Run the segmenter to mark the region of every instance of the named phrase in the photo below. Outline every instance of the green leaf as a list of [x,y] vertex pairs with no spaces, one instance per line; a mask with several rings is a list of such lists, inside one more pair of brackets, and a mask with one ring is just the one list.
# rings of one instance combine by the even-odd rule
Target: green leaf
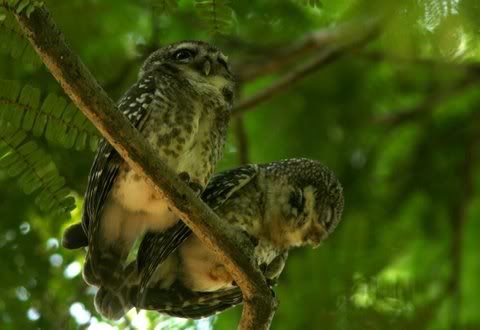
[[16,13],[19,14],[29,5],[30,5],[30,0],[22,0],[22,1],[16,8]]
[[20,128],[32,133],[35,137],[44,136],[50,142],[69,148],[75,146],[77,150],[84,149],[89,141],[90,146],[95,145],[98,138],[98,134],[95,128],[85,117],[72,103],[68,103],[63,97],[52,94],[48,94],[42,102],[40,90],[31,86],[26,85],[20,90],[20,86],[18,82],[0,79],[0,118],[6,122],[10,123],[13,127]]
[[[35,66],[39,66],[41,63],[40,59],[32,48],[19,27],[15,19],[11,13],[7,12],[2,14],[2,18],[0,21],[0,51],[10,55],[15,59],[19,59],[23,62]],[[37,5],[28,4],[27,0],[27,13],[32,12]],[[23,1],[18,8],[25,7]],[[14,9],[14,6],[10,7]]]
[[[14,177],[19,177],[18,183],[22,189],[26,194],[30,194],[37,190],[41,190],[35,199],[38,206],[43,210],[47,212],[57,213],[68,218],[73,207],[71,198],[66,199],[70,190],[66,187],[64,178],[60,176],[50,156],[33,141],[28,138],[27,132],[19,128],[15,127],[10,123],[0,121],[0,168],[5,169],[8,175]],[[35,90],[24,89],[22,91],[22,102],[33,106],[38,105],[39,100]]]

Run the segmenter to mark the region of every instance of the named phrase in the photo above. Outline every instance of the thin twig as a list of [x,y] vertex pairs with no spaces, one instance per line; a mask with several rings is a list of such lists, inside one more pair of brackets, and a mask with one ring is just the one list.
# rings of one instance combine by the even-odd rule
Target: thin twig
[[[325,28],[309,33],[297,42],[292,43],[288,43],[289,46],[282,48],[275,47],[270,52],[252,57],[239,61],[233,65],[238,79],[243,82],[250,81],[265,75],[271,74],[280,70],[315,50],[324,49],[343,43],[353,35],[358,35],[358,30],[371,31],[380,21],[371,19],[367,21],[354,21],[341,24],[337,26]],[[254,53],[258,54],[258,50]]]
[[293,84],[299,80],[332,62],[344,55],[368,42],[378,32],[376,28],[369,31],[365,34],[352,41],[340,43],[327,48],[322,51],[304,64],[300,65],[295,69],[289,72],[273,84],[270,86],[248,98],[239,101],[234,107],[233,114],[237,115],[244,112],[249,109],[270,98]]
[[100,132],[132,168],[138,173],[146,178],[169,203],[172,209],[217,256],[225,266],[241,289],[244,296],[244,307],[240,325],[240,329],[268,329],[276,307],[276,302],[259,269],[246,255],[253,249],[248,239],[241,239],[241,235],[234,235],[210,209],[177,177],[173,171],[157,158],[151,146],[142,138],[140,134],[117,109],[115,105],[85,66],[66,44],[63,34],[56,25],[44,5],[38,8],[28,17],[23,13],[15,14],[17,20],[28,39],[46,66],[75,104],[97,128]]
[[366,51],[358,52],[358,58],[370,61],[377,62],[385,62],[394,63],[400,65],[407,65],[409,66],[413,65],[436,68],[440,69],[453,70],[457,71],[462,70],[469,72],[480,72],[480,62],[454,62],[442,61],[435,58],[425,58],[413,57],[411,58],[394,54],[377,51]]
[[405,123],[409,122],[430,114],[435,110],[437,106],[458,95],[464,92],[466,89],[479,82],[480,76],[476,74],[472,74],[462,80],[447,90],[441,92],[437,91],[426,97],[426,99],[418,105],[408,109],[400,111],[396,111],[392,114],[376,118],[373,121],[378,124],[386,125],[389,130]]

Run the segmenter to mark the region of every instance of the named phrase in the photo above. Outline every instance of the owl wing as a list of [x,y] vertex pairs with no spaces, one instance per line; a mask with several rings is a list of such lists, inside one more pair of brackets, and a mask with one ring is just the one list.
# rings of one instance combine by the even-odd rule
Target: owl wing
[[242,293],[240,289],[236,288],[220,291],[205,293],[207,292],[194,292],[186,290],[183,287],[177,286],[165,289],[153,288],[149,288],[142,303],[137,301],[138,293],[138,286],[125,287],[119,291],[114,291],[101,287],[95,296],[95,307],[100,314],[105,317],[112,320],[116,320],[120,318],[133,307],[156,311],[160,313],[182,318],[195,319],[207,317],[239,304],[242,302]]
[[[96,221],[100,216],[107,197],[118,174],[120,166],[123,162],[122,158],[110,144],[106,140],[102,140],[98,149],[89,175],[84,205],[84,210],[82,220],[82,226],[90,238],[100,221]],[[137,129],[141,124],[151,111],[150,104],[155,91],[155,79],[151,76],[144,76],[126,92],[119,102],[118,108]]]
[[[83,230],[79,228],[80,224],[75,224],[69,227],[64,233],[62,244],[66,249],[75,249],[88,245],[88,240],[96,234],[100,221],[98,221],[107,198],[123,161],[122,157],[115,150],[105,139],[102,139],[97,149],[93,164],[90,171],[85,195],[84,206],[81,225]],[[155,91],[155,79],[151,76],[144,76],[123,95],[118,104],[119,110],[124,114],[134,127],[138,128],[150,112],[149,105],[152,100],[152,96]]]
[[[176,225],[164,232],[160,233],[156,233],[150,232],[145,235],[140,245],[137,256],[137,263],[138,271],[141,277],[139,295],[143,295],[149,283],[151,278],[158,266],[186,240],[191,235],[191,230],[182,221],[178,221]],[[204,202],[214,210],[220,206],[234,194],[251,181],[257,175],[258,171],[257,165],[247,165],[234,169],[225,171],[213,176],[201,196]]]
[[[134,301],[134,305],[138,308],[156,311],[160,313],[172,316],[191,319],[197,319],[207,317],[216,314],[241,303],[243,298],[241,290],[238,288],[212,292],[194,292],[181,288],[175,287],[168,289],[161,289],[149,288],[141,304]],[[131,299],[135,299],[136,293],[131,295]]]

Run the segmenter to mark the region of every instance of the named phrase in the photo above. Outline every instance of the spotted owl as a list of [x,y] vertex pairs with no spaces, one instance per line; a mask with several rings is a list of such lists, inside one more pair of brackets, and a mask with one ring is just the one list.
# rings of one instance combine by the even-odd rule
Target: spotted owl
[[[118,107],[154,149],[158,156],[199,194],[203,191],[221,155],[226,135],[233,100],[234,80],[225,55],[218,49],[205,42],[185,41],[163,47],[150,55],[141,68],[137,82],[121,98]],[[83,245],[88,236],[88,249],[83,274],[87,284],[116,288],[121,285],[125,261],[136,239],[147,232],[154,235],[175,225],[178,219],[158,192],[140,175],[133,170],[104,139],[99,146],[89,175],[82,217],[82,231],[77,225],[66,230],[77,233],[83,239],[71,240],[66,234],[62,244],[68,248],[77,248]]]
[[[258,165],[249,165],[219,173],[212,178],[202,195],[203,200],[216,212],[219,217],[240,234],[249,237],[255,246],[252,258],[260,267],[270,285],[274,284],[282,271],[291,248],[309,245],[316,247],[333,232],[341,218],[344,201],[342,188],[332,171],[317,161],[306,159],[291,159]],[[242,302],[242,294],[221,262],[201,241],[188,230],[180,231],[174,226],[158,235],[151,243],[138,249],[153,248],[140,254],[136,263],[130,264],[128,285],[121,293],[101,288],[95,299],[97,310],[107,318],[117,319],[132,307],[148,309],[175,316],[190,318],[198,318],[212,315]],[[154,271],[143,294],[139,294],[144,267],[149,263],[139,258],[149,258],[154,254],[161,255],[161,264]]]

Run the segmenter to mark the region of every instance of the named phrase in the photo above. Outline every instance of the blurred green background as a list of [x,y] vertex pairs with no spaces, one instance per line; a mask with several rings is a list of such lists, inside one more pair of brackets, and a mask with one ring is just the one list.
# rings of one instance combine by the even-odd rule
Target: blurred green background
[[[432,0],[378,1],[361,0],[261,1],[51,0],[44,1],[69,43],[113,99],[117,99],[135,81],[139,66],[148,53],[164,44],[185,39],[201,39],[215,42],[228,54],[241,81],[237,100],[246,100],[306,64],[330,52],[329,60],[267,99],[235,115],[219,171],[246,162],[258,163],[294,157],[306,157],[320,160],[334,170],[344,186],[346,211],[335,233],[318,249],[294,249],[276,290],[280,303],[271,329],[480,329],[480,181],[479,172],[480,120],[477,108],[480,104],[480,2],[476,0]],[[159,316],[154,313],[132,313],[118,322],[103,322],[93,307],[93,291],[84,284],[80,273],[85,251],[69,252],[58,246],[65,226],[78,220],[93,152],[79,142],[73,149],[47,141],[43,133],[34,134],[26,129],[27,139],[34,140],[49,156],[77,202],[71,218],[42,211],[34,201],[36,194],[25,195],[11,171],[0,168],[0,329],[107,329],[111,327],[149,329],[235,329],[242,309],[238,307],[213,318],[196,322]],[[29,48],[14,52],[7,39],[21,37],[2,11],[0,34],[0,78],[39,88],[43,99],[50,93],[63,96],[61,88],[42,65],[32,65]],[[326,37],[306,48],[308,38],[320,30]],[[369,37],[347,47],[357,35],[366,35],[373,23],[376,27]],[[11,105],[0,94],[0,111]],[[0,147],[0,160],[12,151]],[[302,50],[290,58],[286,57],[297,49]]]

